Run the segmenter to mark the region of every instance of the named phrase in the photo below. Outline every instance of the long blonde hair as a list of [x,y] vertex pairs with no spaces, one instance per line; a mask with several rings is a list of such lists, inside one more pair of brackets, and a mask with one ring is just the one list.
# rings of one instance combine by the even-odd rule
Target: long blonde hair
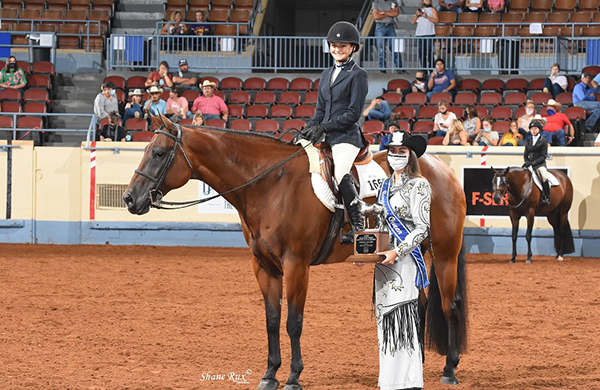
[[460,133],[460,132],[465,130],[462,120],[456,119],[453,121],[453,128],[455,133]]

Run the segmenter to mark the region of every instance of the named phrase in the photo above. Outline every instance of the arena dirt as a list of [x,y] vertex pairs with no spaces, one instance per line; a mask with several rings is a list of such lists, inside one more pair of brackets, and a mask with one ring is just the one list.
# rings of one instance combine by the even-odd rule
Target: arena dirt
[[[252,271],[248,249],[86,246],[0,245],[0,389],[236,389],[255,388],[266,369],[267,343],[262,297]],[[526,265],[522,259],[510,266],[505,255],[468,255],[469,317],[469,351],[462,356],[457,375],[461,383],[456,389],[600,389],[600,260],[585,258],[569,258],[562,264],[550,258],[535,258],[534,265]],[[312,267],[302,343],[305,368],[300,380],[306,389],[376,389],[378,370],[375,322],[371,317],[372,266],[357,268],[347,264]],[[424,368],[426,389],[450,389],[438,383],[445,358],[428,351]],[[283,385],[289,374],[290,348],[282,317],[282,366],[277,376]]]

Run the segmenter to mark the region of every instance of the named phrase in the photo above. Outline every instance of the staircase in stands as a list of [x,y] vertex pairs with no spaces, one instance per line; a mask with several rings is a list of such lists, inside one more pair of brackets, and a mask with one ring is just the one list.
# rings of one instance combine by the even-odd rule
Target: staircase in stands
[[165,0],[121,0],[117,6],[113,24],[112,33],[117,34],[130,34],[135,35],[154,34],[156,27],[156,22],[163,20],[165,16]]

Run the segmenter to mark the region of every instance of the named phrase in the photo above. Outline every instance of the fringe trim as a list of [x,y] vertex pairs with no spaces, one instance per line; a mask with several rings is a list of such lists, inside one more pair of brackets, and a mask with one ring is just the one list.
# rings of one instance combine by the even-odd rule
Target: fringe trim
[[418,307],[418,297],[417,299],[401,304],[389,312],[383,315],[381,323],[383,334],[383,339],[381,343],[381,351],[384,353],[389,353],[393,355],[397,350],[404,349],[410,353],[415,350],[415,345],[418,341],[418,334],[420,327],[420,319]]

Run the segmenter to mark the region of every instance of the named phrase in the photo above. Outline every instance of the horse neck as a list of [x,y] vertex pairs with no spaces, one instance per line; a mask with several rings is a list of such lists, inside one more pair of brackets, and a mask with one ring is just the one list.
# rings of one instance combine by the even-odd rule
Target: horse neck
[[531,188],[530,189],[532,179],[526,170],[521,171],[511,171],[506,175],[509,188],[509,192],[515,200],[519,201],[530,194]]

